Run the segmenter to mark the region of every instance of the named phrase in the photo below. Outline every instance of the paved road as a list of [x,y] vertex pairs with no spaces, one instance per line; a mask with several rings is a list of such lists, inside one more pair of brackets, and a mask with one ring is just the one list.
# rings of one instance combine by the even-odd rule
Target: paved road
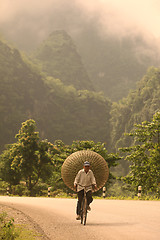
[[16,208],[23,212],[31,218],[39,225],[49,239],[58,240],[80,240],[84,239],[95,240],[135,240],[139,239],[144,240],[160,240],[160,201],[137,201],[115,200],[95,200],[92,204],[92,211],[88,214],[87,225],[85,226],[81,225],[80,222],[75,220],[75,213],[76,199],[65,199],[43,198],[8,197],[0,196],[0,204],[8,204],[12,207]]

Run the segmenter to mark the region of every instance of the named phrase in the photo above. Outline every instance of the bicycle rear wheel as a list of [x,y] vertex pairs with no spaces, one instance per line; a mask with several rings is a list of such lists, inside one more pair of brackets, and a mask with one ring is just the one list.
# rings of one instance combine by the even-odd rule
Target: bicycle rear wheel
[[84,200],[83,198],[81,205],[81,210],[80,214],[81,218],[81,224],[83,224],[84,214]]
[[83,224],[83,213],[81,216],[81,224]]
[[87,200],[85,197],[84,201],[83,210],[83,224],[86,225],[87,215]]

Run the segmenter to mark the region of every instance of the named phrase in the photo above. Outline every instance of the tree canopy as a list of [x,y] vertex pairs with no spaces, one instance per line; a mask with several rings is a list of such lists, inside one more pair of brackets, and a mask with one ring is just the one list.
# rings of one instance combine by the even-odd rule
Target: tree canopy
[[[8,146],[7,150],[5,150],[1,156],[2,166],[2,177],[8,182],[12,185],[12,184],[16,185],[22,180],[26,182],[26,185],[31,195],[33,187],[37,184],[40,179],[47,174],[47,178],[51,175],[51,171],[50,167],[53,165],[52,158],[48,151],[52,152],[52,156],[59,151],[54,146],[46,140],[39,141],[39,133],[35,132],[36,124],[34,120],[30,119],[23,123],[21,128],[16,136],[17,142]],[[7,172],[11,174],[10,176],[7,176]]]
[[136,189],[139,185],[142,186],[143,192],[151,192],[160,193],[160,136],[160,112],[158,112],[153,115],[152,121],[145,121],[140,124],[136,125],[134,130],[128,134],[134,138],[134,143],[131,147],[122,148],[122,151],[126,152],[127,156],[124,159],[131,162],[130,168],[131,170],[127,176],[122,179],[131,185]]

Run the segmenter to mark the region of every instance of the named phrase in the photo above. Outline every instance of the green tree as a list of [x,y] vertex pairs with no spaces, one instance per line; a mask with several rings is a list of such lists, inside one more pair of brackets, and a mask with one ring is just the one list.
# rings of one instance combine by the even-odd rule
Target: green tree
[[63,163],[67,157],[68,156],[70,155],[70,150],[68,145],[65,145],[63,141],[61,140],[55,140],[54,144],[54,148],[58,150],[57,151],[56,154],[53,148],[50,150],[50,154],[52,157],[52,161],[54,164],[54,168],[52,168],[52,172],[51,176],[46,179],[46,181],[51,187],[52,185],[52,191],[57,191],[62,190],[67,191],[67,189],[62,180],[61,175],[61,168]]
[[0,156],[0,178],[1,178],[10,185],[10,186],[19,184],[19,183],[21,179],[21,174],[19,170],[20,169],[12,169],[11,166],[12,162],[16,156],[17,152],[17,144],[15,143],[7,146],[7,149],[3,151],[3,152]]
[[[39,141],[39,133],[35,131],[36,125],[34,120],[30,119],[23,123],[21,128],[16,136],[17,140],[18,139],[16,144],[12,144],[1,156],[1,158],[5,164],[3,166],[7,166],[7,171],[12,173],[12,179],[8,178],[10,177],[4,178],[11,184],[17,184],[20,180],[24,180],[29,191],[32,195],[33,188],[38,182],[40,178],[45,180],[47,178],[51,175],[51,170],[50,166],[55,164],[52,160],[52,156],[58,151],[51,143],[46,140]],[[17,182],[13,182],[14,179]],[[7,161],[7,157],[9,157],[8,159]]]
[[155,192],[159,191],[160,177],[160,111],[154,114],[151,122],[146,121],[141,124],[136,125],[136,128],[128,135],[134,137],[134,142],[133,146],[120,149],[128,154],[124,159],[131,162],[130,168],[131,170],[129,174],[125,177],[123,179],[125,182],[133,186],[137,191],[137,188],[140,184],[143,188],[143,191],[147,193],[148,192]]

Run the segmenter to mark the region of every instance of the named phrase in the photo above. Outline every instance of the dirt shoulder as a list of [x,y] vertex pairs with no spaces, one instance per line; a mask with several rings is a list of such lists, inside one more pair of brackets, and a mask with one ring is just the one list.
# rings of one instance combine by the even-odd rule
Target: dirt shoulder
[[13,207],[9,206],[6,204],[1,204],[0,202],[0,213],[5,212],[6,212],[9,218],[14,218],[14,224],[17,225],[21,225],[25,227],[26,229],[31,231],[35,233],[35,239],[39,240],[41,239],[48,240],[49,238],[45,235],[43,231],[36,222],[35,222],[28,216],[21,211]]

